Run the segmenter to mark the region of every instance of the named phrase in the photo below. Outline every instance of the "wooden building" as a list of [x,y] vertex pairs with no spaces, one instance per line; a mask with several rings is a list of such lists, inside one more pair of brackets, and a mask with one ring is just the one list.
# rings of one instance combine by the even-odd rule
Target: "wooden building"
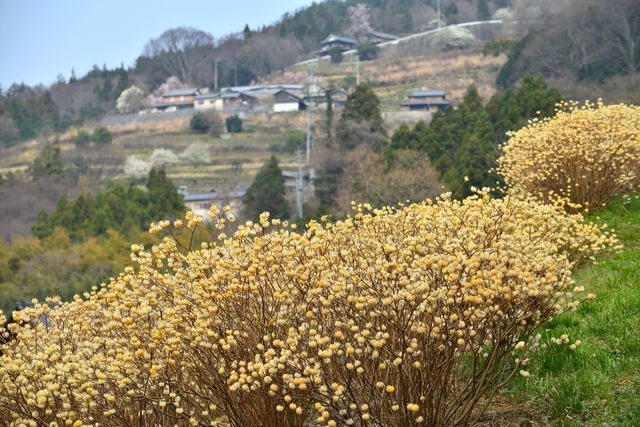
[[195,101],[195,97],[201,94],[199,88],[190,88],[186,89],[181,89],[167,92],[162,96],[163,102],[153,107],[157,110],[174,110],[178,108],[194,108]]
[[331,34],[321,42],[322,50],[327,54],[330,49],[337,46],[345,50],[349,50],[354,48],[358,43],[356,40],[351,38],[332,34]]
[[451,103],[445,99],[446,95],[445,90],[437,90],[421,89],[411,92],[408,96],[408,100],[400,103],[400,106],[407,107],[411,110],[420,110],[429,111],[433,113],[440,111],[441,113]]
[[307,105],[303,99],[295,94],[289,91],[283,89],[279,91],[274,94],[274,101],[273,112],[284,112],[304,110],[307,108]]

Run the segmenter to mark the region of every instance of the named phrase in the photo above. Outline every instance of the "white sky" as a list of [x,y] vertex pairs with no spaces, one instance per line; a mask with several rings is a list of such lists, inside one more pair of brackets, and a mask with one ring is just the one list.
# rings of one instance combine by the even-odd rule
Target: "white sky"
[[277,21],[283,14],[311,4],[313,0],[172,0],[0,0],[0,83],[5,91],[12,83],[39,84],[51,85],[60,73],[68,80],[73,68],[77,77],[83,76],[96,64],[114,68],[124,63],[125,67],[132,66],[148,40],[158,37],[165,30],[181,26],[190,26],[209,32],[216,38],[242,30],[247,23],[253,30]]

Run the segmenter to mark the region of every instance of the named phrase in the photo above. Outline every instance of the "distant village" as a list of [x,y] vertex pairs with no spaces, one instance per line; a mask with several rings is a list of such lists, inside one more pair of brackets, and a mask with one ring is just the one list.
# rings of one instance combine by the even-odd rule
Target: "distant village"
[[[207,88],[190,88],[174,90],[162,94],[162,102],[147,110],[142,110],[141,114],[173,111],[186,108],[192,108],[197,110],[212,109],[227,114],[262,113],[271,112],[278,113],[305,110],[309,108],[326,109],[329,101],[334,109],[343,109],[349,93],[343,88],[326,89],[313,82],[306,85],[292,84],[239,86],[223,88],[218,92],[211,91]],[[444,90],[436,89],[420,88],[411,92],[399,105],[410,110],[421,110],[433,113],[444,110],[449,104]],[[321,43],[322,49],[313,53],[319,58],[328,59],[329,50],[342,49],[342,54],[355,52],[356,40],[348,37],[331,34]],[[370,32],[365,39],[370,43],[380,45],[397,40],[398,36],[375,32]]]

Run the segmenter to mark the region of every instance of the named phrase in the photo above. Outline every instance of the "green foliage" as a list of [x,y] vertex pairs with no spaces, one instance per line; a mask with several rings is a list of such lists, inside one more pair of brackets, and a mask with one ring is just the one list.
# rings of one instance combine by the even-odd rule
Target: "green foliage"
[[327,104],[326,111],[326,131],[328,140],[332,140],[332,131],[334,114],[332,97],[331,96],[331,90],[327,90],[326,93]]
[[219,137],[224,130],[225,125],[219,113],[212,109],[196,112],[192,117],[190,121],[190,129],[194,132],[200,134],[204,134],[208,132],[215,137]]
[[85,241],[89,238],[103,236],[112,231],[116,231],[124,236],[147,229],[151,222],[183,212],[185,208],[181,197],[177,192],[173,184],[163,170],[156,172],[153,168],[149,174],[148,191],[139,188],[133,183],[127,187],[118,184],[93,197],[90,193],[81,194],[74,200],[70,200],[64,195],[60,196],[55,210],[49,216],[44,210],[39,213],[35,224],[32,228],[32,232],[38,239],[43,240],[49,238],[56,228],[64,228],[73,242]]
[[89,145],[91,141],[91,136],[86,130],[82,129],[80,129],[74,139],[74,142],[77,147],[80,147]]
[[347,90],[351,89],[351,88],[356,86],[357,80],[356,76],[350,74],[345,76],[342,80],[342,82],[341,86]]
[[93,91],[99,101],[103,103],[107,103],[111,101],[113,97],[113,85],[110,78],[107,78],[104,82],[103,86],[101,88],[99,84],[94,87]]
[[383,120],[380,111],[380,101],[374,92],[369,86],[363,85],[359,85],[347,98],[344,109],[338,127],[338,138],[340,143],[343,148],[349,149],[354,147],[359,143],[356,132],[350,127],[349,122],[362,123],[366,123],[368,132],[374,134],[387,135],[382,126]]
[[329,50],[329,54],[331,58],[331,63],[338,64],[336,63],[341,63],[343,59],[343,57],[342,53],[344,50],[342,47],[338,46],[334,46],[330,49]]
[[483,56],[487,56],[490,54],[496,57],[503,53],[510,52],[516,43],[514,40],[506,38],[500,38],[498,39],[493,39],[485,44],[483,51]]
[[356,48],[358,51],[359,58],[361,61],[372,60],[376,59],[380,50],[378,46],[373,43],[364,43],[356,45]]
[[185,210],[181,196],[177,192],[173,183],[166,175],[165,171],[162,169],[157,172],[151,168],[147,185],[149,192],[149,200],[150,202],[149,213],[153,219],[157,220],[164,216],[177,214]]
[[39,155],[29,167],[29,173],[35,178],[51,177],[60,178],[64,176],[64,166],[61,157],[61,151],[59,146],[47,143]]
[[524,48],[535,38],[538,32],[530,30],[525,37],[515,42],[507,54],[508,59],[506,63],[502,66],[496,79],[496,85],[498,88],[505,89],[511,84],[513,79],[512,74],[514,74],[514,68],[516,63],[520,57]]
[[[577,286],[584,286],[586,291],[596,295],[595,300],[583,302],[576,311],[558,316],[541,333],[540,343],[549,347],[533,360],[530,379],[520,378],[506,390],[508,395],[517,402],[526,401],[530,402],[558,425],[573,426],[602,426],[607,425],[634,426],[640,418],[640,373],[637,368],[640,364],[640,336],[636,333],[640,328],[640,289],[637,285],[640,280],[640,200],[636,193],[610,203],[605,210],[591,215],[587,220],[613,227],[624,246],[623,250],[598,264],[582,267],[574,277]],[[570,342],[583,341],[575,350],[551,342],[551,338],[558,338],[564,334],[568,335]]]
[[276,218],[285,219],[289,218],[289,204],[285,198],[285,188],[284,184],[285,180],[275,155],[271,157],[256,175],[243,200],[245,207],[245,213],[255,220],[259,219],[260,214],[266,211],[270,212],[272,218]]
[[241,118],[237,115],[229,116],[226,120],[226,127],[228,132],[233,133],[241,133],[243,129],[243,122]]
[[556,104],[563,100],[563,96],[557,88],[549,87],[542,74],[535,77],[528,74],[523,79],[521,85],[515,93],[509,87],[502,96],[496,94],[487,105],[486,109],[497,132],[502,133],[518,129],[526,124],[528,119],[551,117],[555,115]]
[[53,100],[49,91],[41,95],[29,97],[23,102],[20,97],[13,97],[5,104],[5,108],[13,120],[19,131],[20,137],[23,140],[35,138],[43,133],[50,134],[59,131],[60,121],[58,106]]
[[203,134],[208,132],[210,126],[208,118],[204,112],[195,112],[191,118],[190,123],[190,127],[192,131],[199,134]]
[[249,24],[246,24],[243,31],[243,37],[244,41],[246,41],[250,39],[252,35],[252,33],[248,25]]
[[284,136],[285,144],[285,151],[290,153],[294,153],[299,147],[302,151],[306,146],[306,132],[300,130],[294,129],[290,129],[285,132]]
[[446,18],[453,16],[458,14],[459,10],[456,4],[455,5],[455,1],[451,1],[443,10],[443,13]]
[[487,0],[477,0],[477,19],[480,21],[484,21],[489,20],[491,19],[491,15],[488,7]]
[[118,99],[122,93],[128,88],[133,85],[133,81],[129,77],[128,72],[121,67],[118,71],[118,82],[115,89],[113,93],[113,99]]
[[92,140],[97,144],[110,144],[113,139],[113,135],[106,127],[102,126],[96,127],[92,136]]
[[413,18],[411,12],[408,8],[402,8],[400,15],[400,21],[399,25],[401,32],[407,33],[411,32],[414,28],[413,23]]
[[[562,100],[562,96],[556,88],[549,88],[542,76],[534,77],[527,75],[516,93],[509,89],[501,96],[495,94],[484,108],[476,86],[471,84],[457,109],[448,107],[445,113],[435,113],[429,126],[420,121],[412,130],[404,123],[393,133],[387,152],[388,157],[398,150],[421,150],[427,153],[432,164],[439,173],[443,184],[452,191],[457,191],[456,197],[465,197],[470,195],[470,187],[495,187],[497,182],[501,182],[499,176],[488,172],[494,166],[497,156],[497,145],[505,140],[507,131],[514,130],[526,124],[529,119],[554,116],[556,103]],[[468,182],[463,181],[465,176],[469,178]]]

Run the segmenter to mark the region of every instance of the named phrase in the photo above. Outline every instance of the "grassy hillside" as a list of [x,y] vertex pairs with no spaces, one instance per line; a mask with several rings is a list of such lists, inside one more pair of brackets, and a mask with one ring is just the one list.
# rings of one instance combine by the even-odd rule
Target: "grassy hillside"
[[[623,251],[611,255],[597,264],[584,266],[575,275],[576,285],[585,287],[585,292],[596,294],[596,299],[581,304],[576,312],[556,317],[542,332],[541,342],[557,349],[531,361],[529,378],[519,377],[504,390],[504,394],[488,416],[497,425],[505,425],[507,421],[529,426],[640,426],[640,286],[640,199],[635,195],[628,199],[618,200],[602,212],[591,214],[589,219],[614,229],[624,247]],[[560,338],[565,333],[571,343],[581,339],[581,344],[573,351],[566,345],[559,347],[551,342],[550,338]]]

